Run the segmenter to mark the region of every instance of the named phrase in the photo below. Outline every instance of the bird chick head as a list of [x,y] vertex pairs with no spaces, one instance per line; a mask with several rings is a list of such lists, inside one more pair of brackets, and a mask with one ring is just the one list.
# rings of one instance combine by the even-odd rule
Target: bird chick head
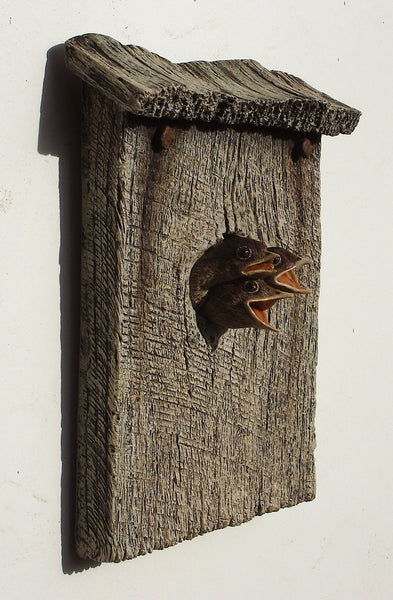
[[229,328],[239,328],[252,327],[276,331],[275,327],[269,323],[267,312],[279,299],[290,297],[290,293],[277,290],[268,285],[263,277],[255,278],[242,278],[235,281],[219,284],[210,289],[206,297],[197,308],[197,313],[218,326]]
[[242,276],[251,274],[256,275],[260,273],[273,273],[274,269],[273,260],[278,256],[273,252],[268,250],[264,242],[235,234],[226,234],[223,239],[207,250],[202,258],[207,262],[215,263],[216,277],[216,283],[234,280]]
[[305,264],[310,264],[311,260],[307,258],[303,258],[291,251],[287,249],[276,247],[269,247],[268,250],[276,255],[272,261],[274,269],[273,273],[267,273],[266,282],[270,285],[284,291],[299,293],[310,293],[310,289],[300,284],[293,270]]

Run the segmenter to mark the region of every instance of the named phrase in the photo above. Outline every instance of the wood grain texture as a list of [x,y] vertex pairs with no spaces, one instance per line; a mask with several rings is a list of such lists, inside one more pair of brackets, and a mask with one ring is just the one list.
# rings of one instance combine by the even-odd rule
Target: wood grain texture
[[[320,259],[319,186],[320,144],[317,140],[311,158],[293,161],[294,139],[266,131],[171,123],[175,133],[172,143],[157,153],[153,142],[160,122],[127,114],[99,92],[86,86],[84,99],[82,304],[78,452],[77,546],[80,556],[98,561],[116,561],[137,556],[225,526],[240,524],[258,515],[315,498],[314,449],[315,374],[317,357],[317,309]],[[284,245],[312,258],[314,264],[303,268],[301,279],[314,293],[281,301],[271,311],[270,321],[281,329],[279,334],[250,329],[227,331],[213,353],[200,334],[189,296],[189,273],[196,259],[226,231],[240,230],[271,245]]]
[[125,46],[107,36],[96,34],[87,34],[70,39],[66,44],[66,54],[68,65],[78,76],[111,99],[124,110],[144,116],[220,123],[271,127],[318,134],[336,135],[340,133],[351,133],[357,125],[361,113],[317,90],[297,77],[278,71],[269,71],[253,60],[234,60],[207,62],[201,61],[175,64],[138,46]]

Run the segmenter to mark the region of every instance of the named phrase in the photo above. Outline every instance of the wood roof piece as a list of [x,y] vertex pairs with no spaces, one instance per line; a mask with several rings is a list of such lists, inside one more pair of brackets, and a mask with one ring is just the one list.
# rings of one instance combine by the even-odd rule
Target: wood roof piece
[[66,59],[68,67],[82,79],[114,101],[124,110],[137,115],[156,118],[183,119],[190,121],[215,122],[225,124],[276,128],[308,133],[334,135],[352,133],[358,123],[361,113],[317,90],[297,77],[278,71],[269,71],[253,60],[197,61],[177,64],[138,46],[125,46],[110,37],[98,34],[87,34],[72,38],[66,42]]

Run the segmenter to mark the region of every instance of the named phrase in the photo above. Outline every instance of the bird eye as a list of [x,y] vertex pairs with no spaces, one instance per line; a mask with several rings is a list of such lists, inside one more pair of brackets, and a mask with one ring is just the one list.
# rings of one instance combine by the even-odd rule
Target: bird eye
[[272,263],[274,267],[276,267],[280,265],[282,260],[283,259],[279,256],[278,256],[273,259],[273,263]]
[[258,283],[256,281],[252,280],[247,280],[244,284],[243,286],[244,290],[248,292],[249,293],[254,293],[258,292],[260,288]]
[[241,246],[237,248],[236,253],[237,258],[244,261],[249,259],[252,258],[252,251],[250,247],[248,246]]

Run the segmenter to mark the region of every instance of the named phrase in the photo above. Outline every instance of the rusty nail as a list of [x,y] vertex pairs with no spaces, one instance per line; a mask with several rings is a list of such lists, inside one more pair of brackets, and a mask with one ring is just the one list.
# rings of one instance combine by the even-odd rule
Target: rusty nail
[[310,157],[314,148],[314,145],[309,138],[306,137],[302,139],[301,144],[301,149],[303,157],[307,158],[311,158]]
[[161,146],[162,148],[166,148],[173,143],[173,142],[175,138],[175,130],[171,127],[169,125],[165,125],[162,130],[160,136],[160,140]]

